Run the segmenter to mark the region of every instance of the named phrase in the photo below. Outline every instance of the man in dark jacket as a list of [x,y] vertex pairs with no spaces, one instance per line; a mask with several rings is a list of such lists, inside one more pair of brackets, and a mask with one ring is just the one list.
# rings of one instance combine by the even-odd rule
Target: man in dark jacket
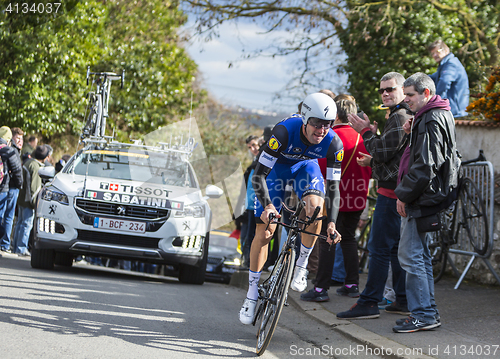
[[457,151],[454,119],[450,110],[449,101],[435,94],[436,90],[433,80],[423,73],[416,73],[408,78],[404,84],[405,101],[415,114],[410,137],[408,167],[395,192],[398,198],[398,212],[403,217],[399,253],[400,264],[406,272],[406,289],[408,304],[411,315],[393,328],[394,332],[404,333],[432,329],[440,326],[441,324],[434,297],[433,271],[430,252],[427,246],[427,234],[419,231],[416,222],[416,218],[429,214],[447,199],[453,189],[458,187],[458,177],[460,162]]
[[[3,164],[3,170],[4,174],[3,179],[0,185],[0,224],[3,223],[5,212],[7,205],[10,186],[18,189],[22,187],[23,180],[22,177],[22,164],[14,148],[10,146],[12,138],[12,133],[9,127],[3,125],[0,129],[0,154]],[[1,250],[6,252],[9,248],[2,243]],[[5,233],[5,229],[2,224],[1,231],[4,237]]]
[[18,203],[19,208],[18,219],[14,233],[13,252],[22,255],[29,256],[28,243],[31,230],[33,225],[35,204],[38,193],[41,189],[42,183],[41,179],[38,173],[39,168],[44,167],[43,163],[49,154],[49,149],[44,145],[36,147],[31,156],[24,164],[25,172],[24,181],[24,185],[19,194]]
[[379,317],[378,303],[382,301],[385,285],[388,275],[389,265],[391,265],[393,276],[393,285],[397,300],[384,308],[386,312],[402,314],[408,313],[405,286],[405,275],[398,261],[398,250],[400,235],[401,218],[397,211],[395,190],[399,167],[399,163],[406,144],[406,137],[403,128],[404,123],[411,117],[411,112],[405,103],[403,89],[404,77],[395,71],[385,74],[381,79],[379,91],[384,105],[390,109],[390,114],[381,135],[377,135],[377,123],[371,125],[367,116],[363,119],[355,115],[348,115],[351,127],[361,134],[366,148],[370,155],[358,160],[358,164],[363,166],[372,165],[372,177],[378,180],[378,194],[376,206],[373,215],[370,239],[368,245],[368,249],[370,253],[370,262],[367,283],[356,304],[347,311],[338,313],[337,317],[341,319],[366,319]]
[[[15,210],[19,193],[19,189],[15,181],[10,181],[9,186],[2,223],[0,224],[5,228],[5,233],[0,239],[0,247],[2,251],[10,251],[10,238],[12,231],[13,224],[15,215]],[[21,163],[21,151],[23,144],[23,131],[17,127],[11,128],[12,134],[11,147],[14,149],[19,160],[19,163]]]
[[432,43],[429,47],[430,54],[439,65],[437,71],[430,76],[433,80],[436,86],[436,94],[443,99],[448,99],[450,104],[451,111],[454,117],[459,117],[467,115],[466,109],[469,104],[469,85],[468,76],[464,67],[458,58],[452,53],[447,45],[440,39]]

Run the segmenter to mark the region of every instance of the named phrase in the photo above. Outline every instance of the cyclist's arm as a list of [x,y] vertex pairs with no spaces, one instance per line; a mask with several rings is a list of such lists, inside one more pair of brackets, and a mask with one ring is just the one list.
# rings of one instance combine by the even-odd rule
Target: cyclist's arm
[[[266,181],[266,178],[271,171],[278,158],[280,153],[288,147],[288,132],[285,126],[277,125],[273,128],[271,139],[264,145],[264,149],[259,156],[258,163],[255,169],[254,175],[252,177],[252,183],[256,196],[263,208],[265,208],[272,203]],[[278,142],[274,142],[275,139]]]
[[340,194],[339,185],[341,177],[341,163],[343,155],[343,146],[342,142],[338,136],[335,136],[330,145],[327,155],[326,185],[326,196],[325,203],[327,207],[327,212],[328,222],[331,222],[335,223],[339,212]]

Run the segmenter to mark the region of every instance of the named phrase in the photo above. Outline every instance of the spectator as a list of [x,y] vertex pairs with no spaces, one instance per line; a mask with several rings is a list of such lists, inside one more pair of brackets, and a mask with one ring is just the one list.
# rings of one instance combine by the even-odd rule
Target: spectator
[[344,285],[346,275],[344,263],[344,258],[342,250],[340,243],[335,244],[335,262],[334,262],[332,274],[330,282],[330,287],[335,286],[340,286]]
[[18,216],[18,220],[16,224],[14,235],[13,252],[22,255],[29,256],[28,243],[31,230],[33,225],[35,204],[37,196],[42,184],[41,179],[38,173],[39,168],[44,167],[43,163],[48,156],[49,150],[45,145],[40,145],[35,148],[30,159],[28,159],[24,165],[24,184],[19,194],[18,203],[19,207]]
[[55,167],[56,173],[59,173],[64,167],[71,157],[70,155],[66,154],[64,155],[63,155],[61,159],[55,164]]
[[402,228],[399,255],[400,264],[406,272],[406,291],[411,315],[405,320],[397,321],[393,331],[399,333],[407,333],[439,327],[441,323],[434,296],[434,285],[431,255],[427,246],[427,233],[421,231],[417,226],[417,218],[434,214],[448,206],[458,187],[458,176],[460,165],[456,144],[455,124],[450,108],[449,101],[437,95],[435,85],[430,77],[422,73],[415,73],[404,82],[405,101],[415,114],[412,126],[410,144],[407,151],[408,157],[406,166],[402,164],[402,179],[395,191],[398,198],[397,204],[398,212],[402,217]]
[[401,162],[401,181],[395,191],[398,198],[398,212],[403,218],[399,256],[401,266],[406,270],[408,306],[412,314],[405,320],[397,321],[393,331],[397,333],[408,333],[436,328],[442,325],[434,297],[434,280],[432,274],[431,255],[427,246],[428,234],[417,227],[418,218],[434,214],[447,207],[456,195],[460,162],[456,144],[455,123],[449,101],[436,94],[435,84],[429,76],[419,72],[409,77],[404,83],[405,101],[416,114],[412,126],[410,144]]
[[[342,141],[344,148],[344,158],[341,165],[341,192],[339,213],[337,219],[337,227],[343,239],[340,243],[343,252],[346,274],[344,285],[337,290],[337,294],[352,297],[359,297],[358,287],[359,281],[359,263],[355,233],[361,214],[366,206],[366,201],[368,190],[368,186],[372,171],[369,166],[360,166],[354,159],[362,154],[367,152],[361,136],[348,125],[348,114],[356,114],[357,110],[356,103],[349,100],[342,99],[335,101],[337,108],[337,117],[332,128]],[[329,300],[328,291],[330,285],[335,258],[336,249],[325,240],[319,239],[319,261],[316,279],[315,287],[308,292],[301,295],[301,300],[321,302]],[[322,172],[326,174],[326,159],[317,159]],[[322,234],[326,236],[326,225],[324,220]]]
[[[10,181],[3,219],[2,225],[5,230],[5,234],[0,239],[0,246],[2,251],[10,251],[10,240],[14,219],[16,206],[19,193],[19,188],[15,185],[14,181]],[[12,129],[12,135],[11,146],[15,151],[16,155],[19,160],[15,161],[21,164],[21,150],[23,146],[23,132],[20,128],[16,127]],[[21,177],[22,175],[22,168],[21,170]]]
[[[396,301],[396,296],[392,283],[392,270],[390,265],[389,268],[388,277],[385,286],[383,295],[383,299],[382,301],[378,303],[379,309],[384,309],[390,304]],[[385,118],[387,121],[389,118],[390,112],[390,108],[382,104],[378,106],[378,109],[386,111]]]
[[255,160],[259,152],[260,147],[259,142],[259,136],[251,135],[246,138],[245,142],[250,154],[252,157],[252,164],[245,170],[244,177],[246,187],[245,208],[244,215],[246,219],[246,226],[242,226],[241,243],[243,258],[243,267],[248,268],[250,264],[249,263],[250,248],[252,240],[255,234],[255,225],[256,225],[254,213],[254,208],[255,193],[251,182],[251,178],[257,164]]
[[[2,126],[0,129],[0,154],[3,165],[3,178],[0,185],[0,224],[2,237],[1,250],[4,251],[8,251],[10,242],[4,243],[7,234],[6,229],[4,226],[5,221],[4,220],[7,208],[10,208],[14,199],[9,198],[10,188],[17,189],[17,193],[23,184],[22,171],[22,164],[15,148],[10,146],[11,141],[13,136],[10,128],[6,126]],[[10,211],[7,215],[11,215]],[[15,208],[15,203],[13,207]]]
[[329,96],[333,99],[335,99],[336,96],[335,93],[328,89],[324,89],[317,91],[324,94],[325,94]]
[[44,163],[45,166],[53,166],[52,161],[53,149],[50,145],[46,144],[45,145],[49,152],[49,154],[45,160]]
[[436,87],[436,94],[443,99],[448,99],[453,117],[467,116],[466,109],[469,103],[469,80],[465,68],[457,57],[452,53],[447,45],[440,39],[433,42],[428,48],[433,58],[439,64],[436,72],[430,76],[434,82]]
[[21,152],[21,156],[23,163],[28,159],[31,158],[31,155],[35,149],[38,143],[38,138],[33,135],[29,137],[27,142],[24,142]]
[[356,304],[347,311],[338,313],[337,317],[341,319],[348,319],[379,318],[379,312],[378,303],[382,301],[384,289],[388,274],[389,264],[393,268],[393,284],[397,300],[384,309],[389,313],[408,313],[405,288],[405,276],[397,258],[400,236],[401,218],[397,211],[395,190],[400,160],[406,144],[407,137],[403,128],[404,123],[412,116],[409,106],[404,102],[403,84],[405,78],[397,72],[389,72],[382,77],[379,91],[384,105],[390,107],[390,114],[381,135],[377,135],[377,122],[372,125],[365,114],[363,119],[356,115],[348,115],[351,126],[362,135],[365,146],[370,155],[365,155],[357,159],[359,165],[371,165],[373,177],[378,180],[378,196],[372,219],[371,235],[368,244],[370,260],[367,283]]
[[246,138],[245,142],[249,152],[252,157],[252,161],[254,161],[259,153],[260,144],[259,143],[259,137],[254,135],[251,135]]

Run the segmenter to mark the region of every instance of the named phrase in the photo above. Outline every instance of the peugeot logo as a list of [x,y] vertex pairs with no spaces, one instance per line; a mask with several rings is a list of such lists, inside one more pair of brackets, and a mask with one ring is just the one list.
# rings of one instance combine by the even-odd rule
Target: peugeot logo
[[126,211],[126,208],[122,206],[118,206],[117,209],[117,214],[120,215],[125,215]]

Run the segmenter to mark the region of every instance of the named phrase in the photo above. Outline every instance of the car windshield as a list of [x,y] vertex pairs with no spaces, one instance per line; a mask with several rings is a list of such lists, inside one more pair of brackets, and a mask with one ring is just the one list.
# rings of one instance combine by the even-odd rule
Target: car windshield
[[127,149],[112,150],[110,149],[102,150],[87,150],[80,152],[65,172],[80,175],[84,175],[122,180],[129,180],[168,185],[195,188],[196,186],[188,161],[182,160],[176,153],[159,153],[148,151],[139,151]]

